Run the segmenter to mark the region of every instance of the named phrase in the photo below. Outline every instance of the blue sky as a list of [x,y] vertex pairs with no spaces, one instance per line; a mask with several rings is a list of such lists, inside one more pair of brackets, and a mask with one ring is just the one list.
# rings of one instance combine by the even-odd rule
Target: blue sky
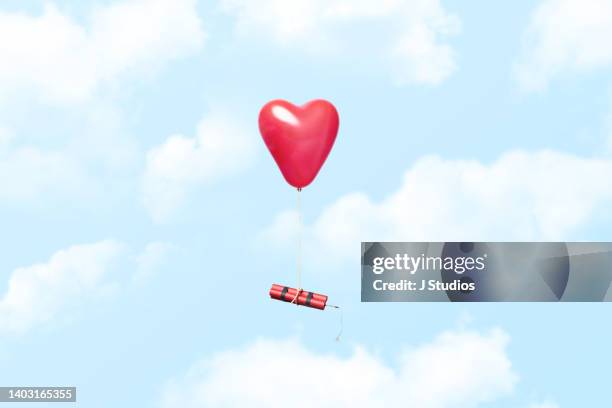
[[[346,1],[299,0],[290,4],[276,1],[127,0],[90,2],[5,1],[0,8],[0,235],[0,385],[77,385],[82,407],[133,406],[170,407],[262,406],[300,396],[296,405],[312,403],[448,407],[467,406],[554,408],[601,405],[610,398],[607,383],[612,335],[607,304],[360,304],[359,299],[359,242],[378,240],[610,240],[612,189],[612,80],[612,6],[607,0],[552,0],[490,4],[432,0]],[[279,97],[300,104],[319,97],[332,101],[340,111],[341,129],[334,149],[315,182],[303,191],[305,235],[304,287],[329,294],[331,302],[343,306],[344,340],[335,343],[338,314],[291,308],[268,300],[269,284],[295,282],[295,193],[284,181],[262,142],[257,129],[257,112],[265,102]],[[273,372],[304,366],[304,372],[279,376]],[[380,395],[405,389],[393,400]],[[257,393],[246,385],[257,377]],[[307,373],[326,373],[315,381]]]

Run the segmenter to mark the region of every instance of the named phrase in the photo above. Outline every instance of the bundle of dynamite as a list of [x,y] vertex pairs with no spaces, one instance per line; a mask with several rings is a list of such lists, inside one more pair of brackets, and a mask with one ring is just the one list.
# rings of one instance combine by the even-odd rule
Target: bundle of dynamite
[[276,284],[273,284],[269,293],[271,298],[274,299],[296,304],[297,305],[309,307],[324,310],[327,304],[328,296],[280,285]]

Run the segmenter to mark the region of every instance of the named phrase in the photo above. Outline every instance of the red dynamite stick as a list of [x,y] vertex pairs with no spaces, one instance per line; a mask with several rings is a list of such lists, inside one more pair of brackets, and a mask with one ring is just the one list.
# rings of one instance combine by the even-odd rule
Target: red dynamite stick
[[298,305],[324,310],[326,306],[328,296],[302,290],[296,298],[296,294],[298,294],[298,289],[292,288],[276,284],[273,284],[269,293],[271,298],[291,303],[292,302]]

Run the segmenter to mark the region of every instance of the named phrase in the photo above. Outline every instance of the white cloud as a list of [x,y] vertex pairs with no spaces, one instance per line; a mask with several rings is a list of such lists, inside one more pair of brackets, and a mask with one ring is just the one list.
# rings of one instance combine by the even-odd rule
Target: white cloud
[[293,406],[297,408],[316,407],[396,407],[447,408],[459,406],[478,406],[512,393],[517,379],[506,352],[508,336],[498,329],[485,333],[462,331],[444,333],[428,344],[406,349],[393,364],[388,364],[379,356],[358,346],[350,356],[342,357],[332,354],[320,354],[305,348],[298,340],[260,340],[241,350],[232,350],[215,354],[210,358],[194,365],[184,377],[170,381],[163,392],[162,407],[167,408],[179,408],[247,406],[253,408]]
[[[362,193],[347,194],[328,206],[312,225],[306,226],[306,242],[311,251],[344,257],[353,257],[361,241],[432,241],[563,240],[571,237],[571,233],[591,220],[597,211],[606,209],[612,202],[612,184],[602,181],[612,179],[612,161],[607,159],[586,158],[550,151],[531,153],[516,151],[502,155],[497,161],[487,165],[467,160],[445,160],[433,155],[420,159],[406,173],[399,189],[377,203]],[[292,243],[297,227],[297,217],[290,211],[279,215],[270,227],[262,232],[261,241],[279,244]]]
[[[36,205],[44,200],[70,198],[73,203],[87,198],[89,206],[106,203],[124,190],[128,171],[132,177],[138,177],[136,145],[122,128],[120,111],[106,101],[107,93],[97,91],[108,86],[124,85],[153,73],[175,59],[197,51],[205,41],[205,34],[198,16],[196,0],[126,0],[99,4],[86,11],[80,20],[64,12],[52,2],[46,2],[43,10],[35,14],[0,10],[0,121],[10,123],[10,129],[0,128],[0,199],[3,203]],[[69,111],[43,105],[71,103]]]
[[92,244],[76,245],[57,252],[47,262],[19,268],[12,272],[6,293],[0,298],[0,332],[23,333],[37,325],[48,321],[58,316],[73,311],[82,302],[98,295],[103,294],[109,283],[107,277],[112,265],[118,259],[122,249],[119,243],[108,240]]
[[141,166],[138,162],[142,159],[142,152],[138,152],[135,141],[123,130],[122,117],[118,110],[106,104],[94,102],[70,108],[70,113],[54,110],[52,119],[43,114],[43,119],[33,114],[30,120],[35,123],[34,127],[15,125],[0,130],[0,205],[9,207],[14,206],[33,208],[52,205],[66,205],[68,201],[71,207],[85,207],[89,210],[95,210],[126,194],[133,195],[133,183],[138,178]]
[[[47,262],[32,265],[15,269],[10,275],[6,292],[0,295],[0,332],[19,334],[29,331],[35,327],[57,319],[70,318],[86,303],[96,298],[101,298],[114,293],[126,280],[126,276],[120,276],[126,266],[135,271],[132,275],[133,280],[138,283],[147,278],[163,263],[174,246],[170,243],[158,242],[151,242],[138,254],[130,258],[126,256],[125,244],[112,240],[105,240],[90,244],[74,245],[53,254]],[[131,258],[130,264],[124,262]]]
[[290,2],[279,0],[221,0],[222,7],[236,18],[236,27],[238,34],[247,37],[262,37],[282,47],[293,47],[313,53],[325,53],[326,57],[342,55],[364,63],[363,55],[368,55],[367,65],[378,60],[389,68],[398,84],[418,83],[437,84],[449,77],[456,68],[454,50],[442,39],[460,32],[460,21],[458,17],[445,10],[439,0],[299,0]]
[[213,182],[225,176],[236,172],[248,166],[253,158],[255,150],[255,139],[252,133],[241,127],[232,117],[219,113],[211,113],[199,123],[195,137],[188,137],[180,134],[171,136],[162,144],[148,151],[143,179],[143,191],[145,204],[156,221],[166,220],[182,203],[189,191],[200,185]]
[[588,72],[599,68],[606,68],[612,66],[612,3],[608,0],[543,0],[533,11],[529,28],[525,35],[523,56],[517,66],[516,72],[521,86],[527,90],[539,90],[545,88],[550,81],[564,74]]
[[90,97],[101,84],[135,71],[146,73],[161,66],[168,61],[195,51],[203,44],[205,34],[196,12],[196,0],[128,0],[123,2],[95,7],[87,19],[88,25],[84,25],[62,12],[52,3],[47,3],[42,13],[36,16],[15,12],[0,12],[0,86],[4,97],[11,94],[34,95],[46,102],[78,102]]
[[134,279],[137,283],[141,283],[148,279],[160,269],[166,261],[170,252],[176,247],[172,244],[167,242],[150,242],[136,258],[136,272],[134,275]]

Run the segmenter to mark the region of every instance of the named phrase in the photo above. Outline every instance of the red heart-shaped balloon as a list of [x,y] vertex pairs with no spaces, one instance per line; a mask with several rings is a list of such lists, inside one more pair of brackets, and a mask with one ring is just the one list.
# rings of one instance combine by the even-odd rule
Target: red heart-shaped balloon
[[293,186],[300,189],[308,185],[313,181],[332,149],[339,127],[339,117],[336,109],[330,102],[323,100],[314,100],[302,106],[296,106],[289,102],[282,100],[275,100],[267,103],[261,110],[259,117],[259,128],[264,141],[287,182]]

